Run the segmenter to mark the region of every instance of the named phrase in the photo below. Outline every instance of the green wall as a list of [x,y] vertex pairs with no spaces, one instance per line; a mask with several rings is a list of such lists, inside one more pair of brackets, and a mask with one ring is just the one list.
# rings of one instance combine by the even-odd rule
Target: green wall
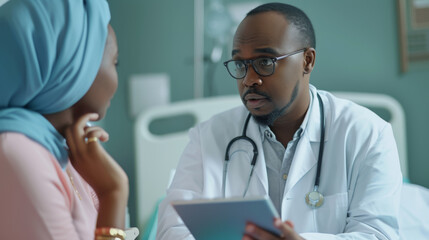
[[[426,92],[429,87],[429,64],[424,63],[417,66],[411,66],[411,72],[400,73],[400,67],[396,1],[390,0],[366,0],[356,1],[334,0],[328,1],[312,0],[300,1],[296,0],[288,2],[301,8],[308,14],[315,27],[317,40],[317,52],[316,65],[311,77],[311,82],[318,88],[333,91],[351,91],[385,93],[397,99],[405,108],[408,144],[409,172],[411,182],[429,187],[429,161],[426,136],[429,132],[427,121],[429,117],[429,98]],[[130,180],[130,208],[132,224],[134,223],[135,196],[133,192],[135,186],[133,132],[134,120],[128,115],[128,79],[133,74],[166,72],[171,78],[171,101],[191,99],[193,95],[193,47],[194,37],[193,0],[154,0],[150,1],[126,0],[109,0],[112,16],[112,25],[117,33],[120,55],[119,75],[120,81],[118,92],[112,102],[109,113],[103,124],[110,134],[110,141],[106,144],[106,148],[128,173]],[[213,89],[214,95],[236,94],[235,81],[228,76],[222,64],[215,67]],[[223,56],[222,61],[229,59],[230,44],[225,49],[229,52]],[[207,52],[211,45],[208,39],[206,45]],[[229,3],[246,1],[223,1]]]

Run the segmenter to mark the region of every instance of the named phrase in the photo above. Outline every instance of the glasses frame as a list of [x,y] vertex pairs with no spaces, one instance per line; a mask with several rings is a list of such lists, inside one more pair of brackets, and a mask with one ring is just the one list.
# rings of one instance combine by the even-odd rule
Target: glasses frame
[[[247,74],[249,66],[249,64],[251,64],[255,72],[260,76],[266,77],[269,76],[273,75],[275,71],[275,63],[279,60],[281,60],[293,55],[297,54],[301,52],[305,52],[308,48],[303,48],[298,50],[297,50],[278,57],[259,57],[254,59],[240,60],[230,60],[226,61],[223,63],[227,70],[230,75],[235,79],[244,79]],[[269,74],[261,74],[257,69],[254,64],[254,60],[255,61],[262,58],[267,58],[272,60],[273,62],[273,69],[271,73]],[[228,62],[242,62],[245,66],[245,72],[243,76],[241,77],[236,77],[233,75],[228,67]]]

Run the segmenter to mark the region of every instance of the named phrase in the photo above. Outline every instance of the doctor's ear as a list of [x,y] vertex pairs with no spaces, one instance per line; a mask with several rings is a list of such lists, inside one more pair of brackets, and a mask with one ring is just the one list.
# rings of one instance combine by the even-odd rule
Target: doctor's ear
[[303,64],[304,74],[308,74],[311,73],[314,67],[315,62],[316,52],[314,48],[308,48],[304,53],[304,59]]
[[304,59],[304,72],[302,73],[307,74],[309,73],[309,70],[307,66],[307,63]]

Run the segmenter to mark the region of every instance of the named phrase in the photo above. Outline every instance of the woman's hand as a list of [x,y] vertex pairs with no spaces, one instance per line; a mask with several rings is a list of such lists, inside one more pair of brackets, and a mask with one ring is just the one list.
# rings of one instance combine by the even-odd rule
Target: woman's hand
[[70,159],[73,166],[79,173],[92,187],[99,197],[114,191],[128,191],[128,179],[126,174],[123,170],[109,154],[105,150],[98,141],[88,141],[88,139],[93,140],[96,138],[103,142],[107,141],[109,137],[107,133],[101,128],[96,126],[92,127],[89,127],[85,124],[89,121],[98,119],[98,114],[86,114],[81,117],[72,125],[66,129],[66,137],[69,150]]
[[291,221],[287,221],[283,222],[279,219],[277,217],[274,221],[274,226],[280,230],[282,234],[282,236],[281,237],[273,235],[273,234],[251,223],[246,223],[245,233],[242,240],[281,240],[279,239],[288,240],[303,240],[303,239],[299,234],[295,232],[293,225]]
[[73,124],[66,129],[66,138],[69,149],[69,154],[72,165],[88,184],[93,188],[99,198],[100,204],[97,226],[123,227],[124,223],[125,211],[127,203],[129,190],[128,179],[127,175],[119,165],[105,150],[98,141],[106,142],[110,136],[101,128],[96,126],[92,127],[86,125],[87,122],[98,118],[98,114],[86,114],[81,117]]

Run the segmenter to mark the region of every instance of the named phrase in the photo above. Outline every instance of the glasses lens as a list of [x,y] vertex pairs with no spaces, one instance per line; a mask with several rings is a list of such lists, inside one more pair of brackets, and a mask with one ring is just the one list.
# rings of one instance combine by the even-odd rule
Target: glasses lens
[[230,74],[235,78],[242,78],[245,76],[246,72],[246,68],[245,64],[241,61],[231,61],[227,63],[227,67]]
[[253,65],[258,73],[263,76],[268,76],[272,74],[273,74],[274,68],[274,63],[272,59],[270,58],[258,58],[253,61]]

